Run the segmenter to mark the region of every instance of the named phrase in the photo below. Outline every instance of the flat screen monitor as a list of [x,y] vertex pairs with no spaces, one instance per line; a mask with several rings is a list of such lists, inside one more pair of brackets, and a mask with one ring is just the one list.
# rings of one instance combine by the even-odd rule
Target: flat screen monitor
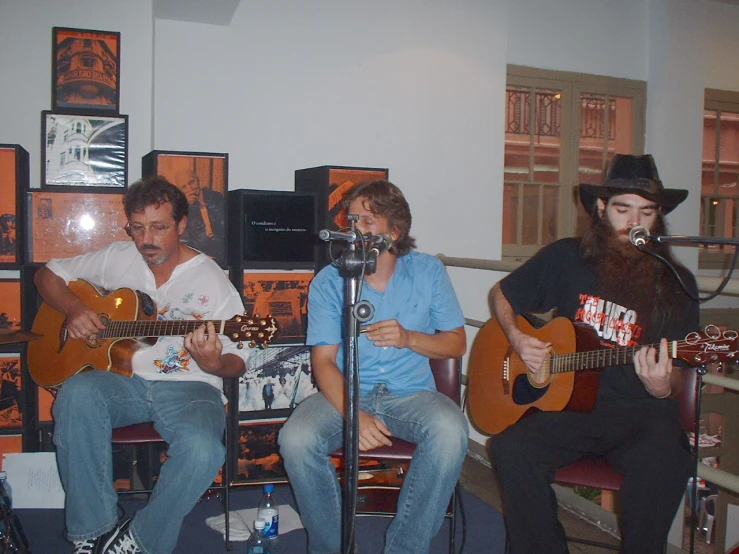
[[243,268],[305,268],[312,267],[314,263],[315,248],[317,243],[315,195],[285,191],[269,191],[241,190],[242,207],[243,243]]

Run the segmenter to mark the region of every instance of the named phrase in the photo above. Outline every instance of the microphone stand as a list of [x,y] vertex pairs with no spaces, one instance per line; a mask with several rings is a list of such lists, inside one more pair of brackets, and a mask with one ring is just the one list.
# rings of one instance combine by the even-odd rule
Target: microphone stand
[[[358,233],[361,250],[357,251],[357,243],[351,242],[336,262],[341,275],[345,278],[345,304],[343,309],[345,350],[344,354],[345,400],[344,445],[344,459],[345,463],[342,520],[342,553],[349,554],[353,553],[356,508],[358,489],[359,443],[359,388],[358,343],[360,324],[370,320],[374,314],[374,308],[371,303],[359,300],[364,276],[375,272],[378,252],[374,249],[368,249],[363,237]],[[353,232],[358,215],[349,214],[348,218]]]
[[721,245],[739,245],[739,238],[729,238],[709,237],[695,236],[673,235],[648,235],[647,240],[659,243],[694,244]]

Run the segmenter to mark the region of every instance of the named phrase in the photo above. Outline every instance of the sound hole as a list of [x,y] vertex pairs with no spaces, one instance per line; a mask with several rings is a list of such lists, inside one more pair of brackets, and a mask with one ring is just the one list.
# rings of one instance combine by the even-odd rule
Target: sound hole
[[534,403],[548,392],[549,385],[541,388],[536,388],[531,385],[526,374],[520,374],[514,379],[513,393],[512,398],[516,405],[526,405]]

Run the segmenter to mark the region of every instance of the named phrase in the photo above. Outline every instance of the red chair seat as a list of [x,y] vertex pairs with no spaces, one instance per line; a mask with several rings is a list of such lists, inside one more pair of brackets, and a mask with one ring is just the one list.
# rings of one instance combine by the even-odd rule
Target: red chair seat
[[555,482],[567,485],[576,485],[615,491],[619,490],[624,479],[623,475],[614,470],[604,459],[590,458],[583,458],[565,467],[558,469],[555,476]]
[[114,428],[112,432],[112,442],[115,444],[133,445],[140,444],[147,444],[163,442],[163,439],[155,429],[153,423],[141,423],[123,427]]

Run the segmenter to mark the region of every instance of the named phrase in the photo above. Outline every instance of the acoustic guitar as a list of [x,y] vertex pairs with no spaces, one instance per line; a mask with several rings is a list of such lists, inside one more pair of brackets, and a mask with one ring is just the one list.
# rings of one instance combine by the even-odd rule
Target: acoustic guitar
[[[66,316],[46,303],[41,305],[35,318],[32,330],[43,337],[28,344],[28,366],[31,377],[38,385],[49,388],[59,387],[66,379],[81,371],[93,369],[113,372],[130,377],[133,372],[131,362],[134,353],[154,343],[159,336],[183,336],[205,324],[209,320],[157,320],[157,309],[152,299],[144,293],[127,288],[121,288],[111,292],[102,289],[84,280],[77,280],[69,283],[70,290],[101,317],[107,327],[87,339],[73,339],[68,335]],[[228,320],[212,320],[217,333],[226,336],[241,348],[246,342],[249,347],[266,346],[280,330],[272,316],[258,316],[250,317],[245,314],[235,316]]]
[[[569,411],[589,412],[596,402],[599,376],[598,369],[632,362],[634,354],[643,346],[602,348],[595,330],[587,324],[575,323],[564,317],[555,318],[540,328],[535,328],[524,318],[518,315],[517,324],[522,331],[552,345],[551,352],[542,369],[535,376],[511,347],[497,320],[491,319],[479,331],[470,352],[468,372],[469,376],[469,405],[472,422],[481,431],[488,434],[497,434],[533,411]],[[722,331],[715,326],[707,326],[704,333],[692,332],[683,340],[667,342],[670,358],[678,358],[695,367],[736,357],[739,344],[736,331]]]

